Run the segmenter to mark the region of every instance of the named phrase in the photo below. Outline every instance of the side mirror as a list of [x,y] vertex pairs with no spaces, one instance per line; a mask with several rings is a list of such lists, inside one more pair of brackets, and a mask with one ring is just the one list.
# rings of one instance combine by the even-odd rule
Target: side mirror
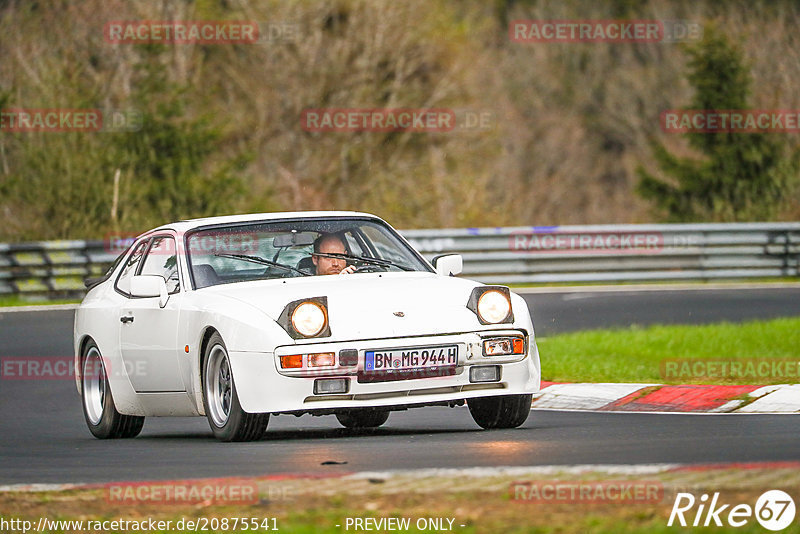
[[449,255],[444,255],[433,258],[433,264],[436,270],[437,274],[444,276],[454,276],[460,274],[463,269],[463,257],[459,254],[447,254]]
[[158,275],[138,275],[132,277],[130,287],[132,296],[146,298],[155,297],[159,297],[159,307],[163,308],[166,304],[169,296],[164,278]]

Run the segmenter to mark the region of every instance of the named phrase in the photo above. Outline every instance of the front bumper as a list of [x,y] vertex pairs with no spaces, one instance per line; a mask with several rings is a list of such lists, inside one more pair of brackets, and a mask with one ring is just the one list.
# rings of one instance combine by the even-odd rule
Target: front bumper
[[[504,335],[520,334],[519,330],[499,329],[474,333],[308,344],[302,346],[302,352],[338,352],[344,349],[357,349],[359,355],[357,367],[347,369],[316,370],[301,377],[297,371],[280,369],[279,357],[298,352],[298,346],[277,347],[274,352],[230,352],[229,356],[238,396],[243,409],[249,413],[309,412],[348,408],[375,407],[403,407],[441,403],[477,397],[536,393],[540,386],[540,368],[538,350],[534,339],[529,337],[525,355],[486,357],[482,355],[482,339]],[[379,382],[361,382],[358,374],[364,371],[364,352],[368,350],[432,346],[456,344],[459,348],[458,362],[453,375]],[[320,395],[314,393],[315,379],[346,377],[349,382],[347,393]],[[495,382],[475,383],[470,381],[469,368],[477,365],[498,365],[501,369],[500,379]]]

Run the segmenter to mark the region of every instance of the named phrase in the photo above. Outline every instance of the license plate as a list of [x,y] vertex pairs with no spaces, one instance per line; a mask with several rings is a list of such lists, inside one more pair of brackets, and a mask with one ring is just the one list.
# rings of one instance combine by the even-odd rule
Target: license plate
[[424,347],[416,347],[400,349],[378,350],[369,350],[365,352],[364,370],[359,377],[359,382],[366,382],[400,380],[414,378],[425,378],[437,376],[445,376],[455,374],[456,366],[458,362],[458,345],[448,345],[446,346]]

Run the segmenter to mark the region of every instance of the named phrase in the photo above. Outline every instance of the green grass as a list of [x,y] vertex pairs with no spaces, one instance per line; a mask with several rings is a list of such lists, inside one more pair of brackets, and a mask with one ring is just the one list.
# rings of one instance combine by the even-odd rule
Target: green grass
[[81,299],[77,298],[69,299],[57,299],[51,300],[45,297],[39,297],[27,296],[23,297],[17,295],[13,296],[0,297],[0,307],[34,306],[65,304],[76,304],[81,302]]
[[[636,327],[614,330],[596,330],[550,336],[538,341],[544,380],[560,382],[642,382],[667,383],[755,384],[797,383],[800,358],[800,318],[781,319],[733,324],[726,323],[698,326],[666,326]],[[666,362],[676,360],[713,360],[720,363],[739,362],[743,364],[742,371],[734,376],[722,376],[721,366],[707,375],[692,371],[688,374],[667,373]],[[772,362],[777,360],[794,362],[782,366],[783,371],[763,371],[748,372],[747,363],[756,364],[760,361]]]
[[[574,534],[593,533],[638,534],[687,532],[744,533],[766,532],[752,517],[742,529],[729,526],[706,528],[666,527],[672,503],[671,497],[662,503],[618,504],[602,503],[598,505],[562,503],[532,504],[508,502],[506,495],[489,492],[471,492],[455,494],[442,489],[438,494],[349,495],[345,493],[325,499],[313,498],[311,504],[300,500],[289,511],[281,507],[199,508],[174,514],[162,505],[110,510],[103,500],[85,496],[79,501],[60,492],[56,503],[29,503],[35,496],[12,494],[0,495],[0,503],[5,501],[14,507],[28,501],[28,511],[23,514],[8,508],[7,519],[20,516],[36,525],[39,516],[53,520],[74,521],[79,515],[84,521],[101,521],[121,519],[140,521],[151,517],[157,521],[169,521],[173,529],[156,531],[180,534],[196,531],[174,528],[181,519],[195,521],[199,518],[228,518],[229,529],[208,529],[209,533],[222,534],[232,532],[233,518],[276,518],[277,532],[296,534],[332,534],[361,531],[353,527],[345,528],[347,518],[408,518],[411,528],[401,532],[431,532],[435,530],[417,530],[416,523],[419,518],[453,518],[453,531],[462,534],[498,533],[521,534]],[[752,490],[729,497],[733,502],[754,503],[760,491]],[[782,532],[788,534],[798,534],[800,526],[795,522]],[[276,532],[268,529],[255,529],[247,532]],[[64,530],[48,530],[54,534],[65,534]],[[719,517],[725,525],[727,511]],[[343,495],[350,503],[342,503]]]

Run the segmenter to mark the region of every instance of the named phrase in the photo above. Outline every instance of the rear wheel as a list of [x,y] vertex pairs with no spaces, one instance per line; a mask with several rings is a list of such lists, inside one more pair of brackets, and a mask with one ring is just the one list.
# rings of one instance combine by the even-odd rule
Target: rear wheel
[[204,356],[202,369],[203,401],[206,415],[213,433],[216,438],[222,441],[251,441],[261,438],[265,431],[269,420],[269,413],[248,413],[243,410],[239,401],[227,351],[221,337],[218,333],[214,333],[209,340]]
[[99,350],[94,342],[90,342],[86,347],[82,362],[81,377],[81,393],[84,416],[90,431],[95,437],[101,439],[132,438],[137,436],[143,428],[145,417],[120,414],[115,408],[104,360]]
[[336,413],[336,417],[341,425],[347,428],[355,429],[362,428],[375,428],[380,426],[385,423],[388,419],[390,412],[385,410],[361,409],[357,410],[349,410]]
[[484,429],[516,428],[524,423],[530,414],[532,399],[532,395],[510,395],[506,396],[500,396],[468,399],[467,401],[470,412],[475,422]]

